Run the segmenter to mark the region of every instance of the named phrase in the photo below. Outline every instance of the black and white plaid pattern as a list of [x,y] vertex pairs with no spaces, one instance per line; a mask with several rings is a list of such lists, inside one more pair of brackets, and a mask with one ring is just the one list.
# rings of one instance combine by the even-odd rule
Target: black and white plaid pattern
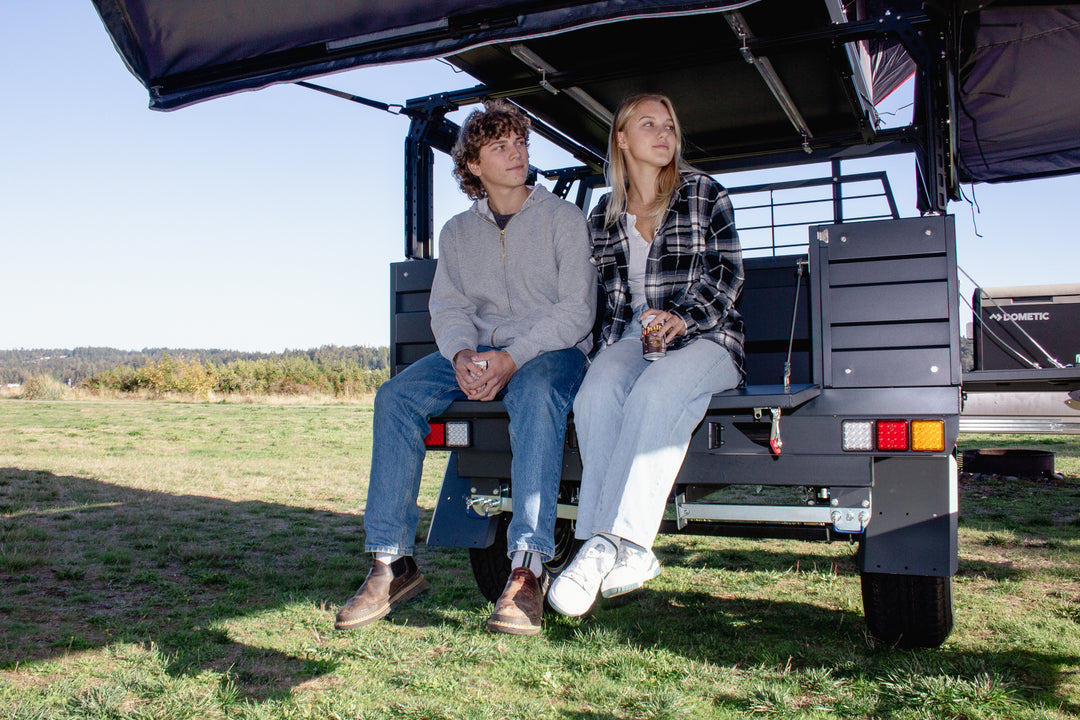
[[[744,361],[742,318],[734,307],[744,279],[741,249],[735,225],[733,208],[726,190],[710,176],[696,173],[684,174],[653,241],[646,267],[645,290],[649,306],[677,314],[685,323],[688,331],[670,344],[668,348],[677,349],[698,338],[706,338],[726,347],[742,373]],[[607,346],[617,341],[632,318],[628,272],[629,243],[624,220],[620,219],[614,226],[604,226],[605,214],[610,195],[604,195],[592,212],[589,221],[593,249],[591,261],[597,267],[606,298],[600,343]]]

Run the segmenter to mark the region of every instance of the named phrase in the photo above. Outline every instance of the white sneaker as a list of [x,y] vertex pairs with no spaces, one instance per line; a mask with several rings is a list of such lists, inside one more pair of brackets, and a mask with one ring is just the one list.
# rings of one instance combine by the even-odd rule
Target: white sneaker
[[577,617],[587,612],[594,602],[603,580],[615,565],[617,554],[617,546],[609,539],[601,535],[594,535],[580,549],[572,561],[553,581],[547,595],[547,600],[551,607],[561,614],[570,617]]
[[651,549],[646,549],[624,540],[620,543],[615,566],[605,577],[600,586],[601,595],[605,598],[618,596],[640,588],[644,583],[658,575],[660,571],[660,564]]

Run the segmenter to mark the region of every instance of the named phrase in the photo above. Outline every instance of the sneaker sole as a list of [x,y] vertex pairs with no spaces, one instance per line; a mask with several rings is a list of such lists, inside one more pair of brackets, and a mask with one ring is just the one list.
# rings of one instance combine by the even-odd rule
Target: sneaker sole
[[656,577],[660,573],[660,568],[659,564],[654,562],[639,582],[603,589],[601,589],[601,596],[605,598],[610,598],[629,593],[642,587],[644,583]]
[[595,600],[586,608],[580,612],[570,612],[559,606],[557,602],[554,601],[550,593],[546,596],[546,602],[553,610],[566,617],[580,617],[586,615],[592,608],[595,604]]
[[334,629],[339,630],[344,630],[356,628],[386,617],[394,608],[413,599],[427,589],[428,585],[425,579],[421,574],[411,583],[402,588],[385,603],[372,613],[346,622],[335,622]]

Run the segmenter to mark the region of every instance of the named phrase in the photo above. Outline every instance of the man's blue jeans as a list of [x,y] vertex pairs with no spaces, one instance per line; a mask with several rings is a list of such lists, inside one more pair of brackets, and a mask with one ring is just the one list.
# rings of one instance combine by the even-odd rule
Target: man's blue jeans
[[[364,520],[367,551],[413,555],[419,512],[417,505],[425,448],[423,441],[430,429],[427,419],[444,411],[453,401],[467,399],[457,383],[452,363],[436,352],[416,362],[382,385],[375,398],[372,461]],[[509,415],[512,457],[511,476],[514,511],[508,530],[508,551],[532,551],[550,559],[554,553],[553,537],[558,489],[561,475],[567,417],[585,370],[585,355],[575,347],[541,354],[517,370],[500,396]],[[481,346],[480,352],[493,349]]]

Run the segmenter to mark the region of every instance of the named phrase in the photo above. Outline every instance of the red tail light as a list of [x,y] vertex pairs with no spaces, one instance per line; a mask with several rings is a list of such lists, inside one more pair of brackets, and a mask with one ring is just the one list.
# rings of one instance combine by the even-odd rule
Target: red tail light
[[876,443],[878,451],[906,451],[909,446],[908,424],[906,420],[878,420],[876,424]]
[[424,440],[425,446],[432,447],[440,447],[445,446],[445,427],[443,423],[430,423],[430,431]]

